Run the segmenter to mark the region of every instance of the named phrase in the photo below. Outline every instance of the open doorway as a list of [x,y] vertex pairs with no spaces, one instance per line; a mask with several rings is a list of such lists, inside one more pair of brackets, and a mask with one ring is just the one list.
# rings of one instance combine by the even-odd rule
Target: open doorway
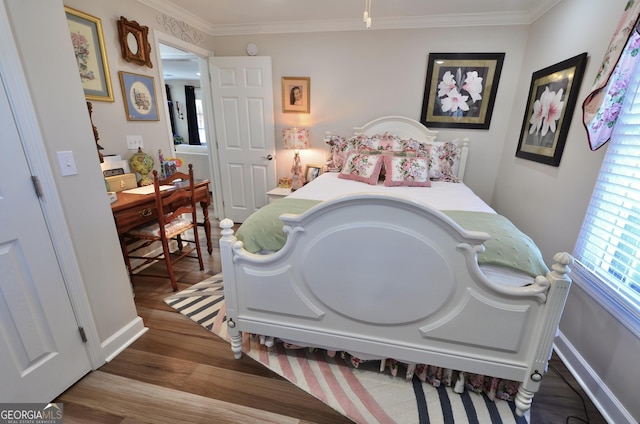
[[158,46],[161,59],[161,69],[163,76],[169,116],[170,130],[175,156],[181,158],[187,163],[193,164],[196,179],[211,179],[211,163],[208,146],[208,136],[205,125],[205,105],[203,93],[203,84],[201,84],[200,58],[191,52],[160,42]]

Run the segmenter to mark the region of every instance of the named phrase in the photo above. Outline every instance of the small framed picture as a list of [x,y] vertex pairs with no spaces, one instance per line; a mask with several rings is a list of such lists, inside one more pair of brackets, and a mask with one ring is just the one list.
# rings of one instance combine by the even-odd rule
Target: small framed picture
[[177,165],[175,161],[167,161],[163,163],[164,169],[164,178],[167,178],[177,172]]
[[158,121],[159,119],[156,94],[154,86],[154,81],[153,77],[125,72],[119,70],[119,75],[121,84],[127,120],[132,121]]
[[321,174],[322,174],[322,169],[323,169],[321,165],[314,165],[310,164],[306,166],[305,179],[307,183],[312,181],[316,178]]
[[310,113],[310,77],[282,77],[282,95],[283,113]]

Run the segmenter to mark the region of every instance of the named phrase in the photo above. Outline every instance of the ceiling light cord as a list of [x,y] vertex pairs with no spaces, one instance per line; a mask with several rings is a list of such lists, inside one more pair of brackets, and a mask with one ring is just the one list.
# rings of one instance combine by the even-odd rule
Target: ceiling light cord
[[371,16],[371,1],[373,0],[365,0],[365,10],[363,16],[363,21],[365,24],[365,26],[368,30],[371,26],[371,21],[372,23]]

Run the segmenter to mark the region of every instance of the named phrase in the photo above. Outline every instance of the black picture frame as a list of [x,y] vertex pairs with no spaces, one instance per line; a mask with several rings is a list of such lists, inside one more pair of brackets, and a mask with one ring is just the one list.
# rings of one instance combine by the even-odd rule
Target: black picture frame
[[[586,52],[533,73],[526,105],[519,141],[515,156],[553,166],[559,166],[584,73],[587,60]],[[551,110],[551,120],[547,110]]]
[[429,53],[428,63],[420,122],[428,127],[476,129],[489,129],[490,123],[503,64],[505,53]]

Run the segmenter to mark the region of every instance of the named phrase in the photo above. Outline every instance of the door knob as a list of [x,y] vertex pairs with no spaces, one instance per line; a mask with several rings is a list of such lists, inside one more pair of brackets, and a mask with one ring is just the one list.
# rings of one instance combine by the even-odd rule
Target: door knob
[[268,160],[272,160],[273,158],[274,157],[270,154],[266,155],[268,156],[264,156],[261,158]]

